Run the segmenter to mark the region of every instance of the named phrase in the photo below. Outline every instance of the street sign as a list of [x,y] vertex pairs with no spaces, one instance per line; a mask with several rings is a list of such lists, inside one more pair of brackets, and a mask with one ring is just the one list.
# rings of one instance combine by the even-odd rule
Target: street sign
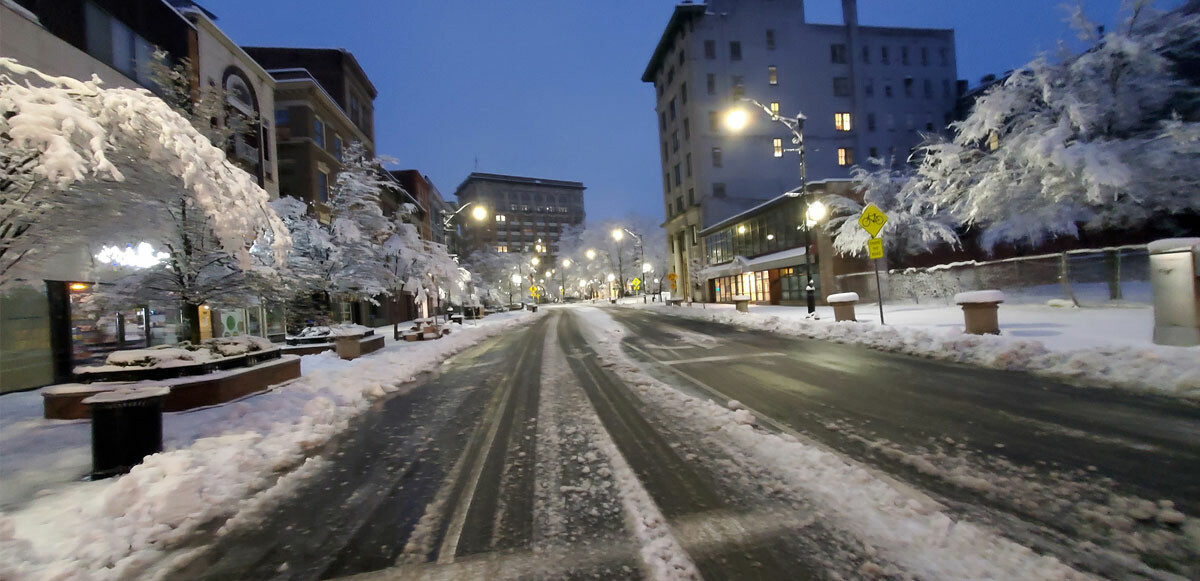
[[671,273],[667,275],[667,279],[673,282],[678,279],[678,275],[675,273]]
[[888,219],[886,215],[873,204],[868,204],[862,212],[858,221],[860,226],[871,235],[872,238],[876,237]]
[[530,286],[529,289],[530,293],[533,298],[538,298],[540,294],[538,291],[538,287],[536,286]]
[[640,290],[642,284],[640,279],[636,278],[635,278],[630,281],[631,288],[636,291],[636,290]]
[[867,244],[869,257],[871,259],[878,259],[883,258],[884,254],[883,247],[883,240],[879,237],[874,237],[869,239]]

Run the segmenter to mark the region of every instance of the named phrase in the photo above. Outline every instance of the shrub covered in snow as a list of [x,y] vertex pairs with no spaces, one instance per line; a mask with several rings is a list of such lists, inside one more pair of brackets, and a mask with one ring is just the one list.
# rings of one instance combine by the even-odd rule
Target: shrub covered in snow
[[[275,345],[266,339],[250,336],[238,336],[208,339],[197,345],[187,342],[171,345],[165,345],[148,348],[115,351],[107,355],[105,366],[156,368],[195,364],[272,349]],[[96,370],[96,368],[82,367],[80,371]]]

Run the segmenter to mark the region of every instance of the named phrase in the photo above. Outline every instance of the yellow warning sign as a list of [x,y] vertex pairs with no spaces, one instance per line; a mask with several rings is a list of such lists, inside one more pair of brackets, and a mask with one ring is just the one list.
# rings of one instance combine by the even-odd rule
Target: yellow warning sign
[[883,258],[884,253],[883,246],[883,240],[879,237],[874,237],[869,239],[867,244],[869,257],[871,259],[878,259]]
[[858,221],[860,226],[871,235],[872,238],[876,237],[888,220],[887,216],[873,204],[868,204],[862,212]]

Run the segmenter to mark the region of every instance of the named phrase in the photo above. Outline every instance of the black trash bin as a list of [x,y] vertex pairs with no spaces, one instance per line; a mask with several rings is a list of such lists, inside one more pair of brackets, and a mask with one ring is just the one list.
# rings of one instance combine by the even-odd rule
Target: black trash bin
[[163,400],[170,391],[168,387],[148,387],[144,388],[122,389],[96,394],[82,401],[90,407],[92,427],[92,446],[93,468],[91,476],[93,480],[105,478],[125,473],[142,461],[145,456],[159,452],[163,449],[162,426]]

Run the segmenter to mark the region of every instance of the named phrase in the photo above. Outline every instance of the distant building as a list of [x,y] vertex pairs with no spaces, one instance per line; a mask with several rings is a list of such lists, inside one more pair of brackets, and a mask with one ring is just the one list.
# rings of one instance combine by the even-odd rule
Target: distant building
[[[329,194],[340,167],[343,147],[354,141],[362,142],[369,153],[374,154],[373,101],[378,92],[351,53],[342,49],[320,49],[261,47],[243,47],[246,52],[273,76],[275,83],[274,109],[273,114],[277,137],[280,194],[292,196],[307,202],[322,221],[330,221]],[[394,210],[400,198],[383,200],[385,211]]]
[[940,132],[953,113],[957,95],[954,37],[953,30],[859,26],[855,0],[843,0],[844,26],[806,23],[803,0],[712,0],[706,4],[678,3],[641,79],[655,87],[664,205],[673,273],[688,281],[690,263],[707,253],[700,245],[699,231],[797,187],[801,178],[797,154],[783,151],[794,146],[787,128],[750,109],[750,123],[742,133],[732,133],[722,125],[723,114],[747,96],[789,117],[801,112],[807,117],[804,129],[808,180],[846,179],[852,166],[871,157],[893,157],[903,162],[924,133]]
[[489,250],[499,252],[534,252],[537,245],[542,245],[548,255],[557,255],[560,236],[564,227],[581,224],[584,220],[583,194],[585,186],[579,182],[492,174],[475,172],[470,174],[458,187],[455,194],[459,204],[475,203],[487,208],[487,218],[480,223],[470,218],[470,210],[465,210],[456,221],[462,234],[463,254],[479,250]]

